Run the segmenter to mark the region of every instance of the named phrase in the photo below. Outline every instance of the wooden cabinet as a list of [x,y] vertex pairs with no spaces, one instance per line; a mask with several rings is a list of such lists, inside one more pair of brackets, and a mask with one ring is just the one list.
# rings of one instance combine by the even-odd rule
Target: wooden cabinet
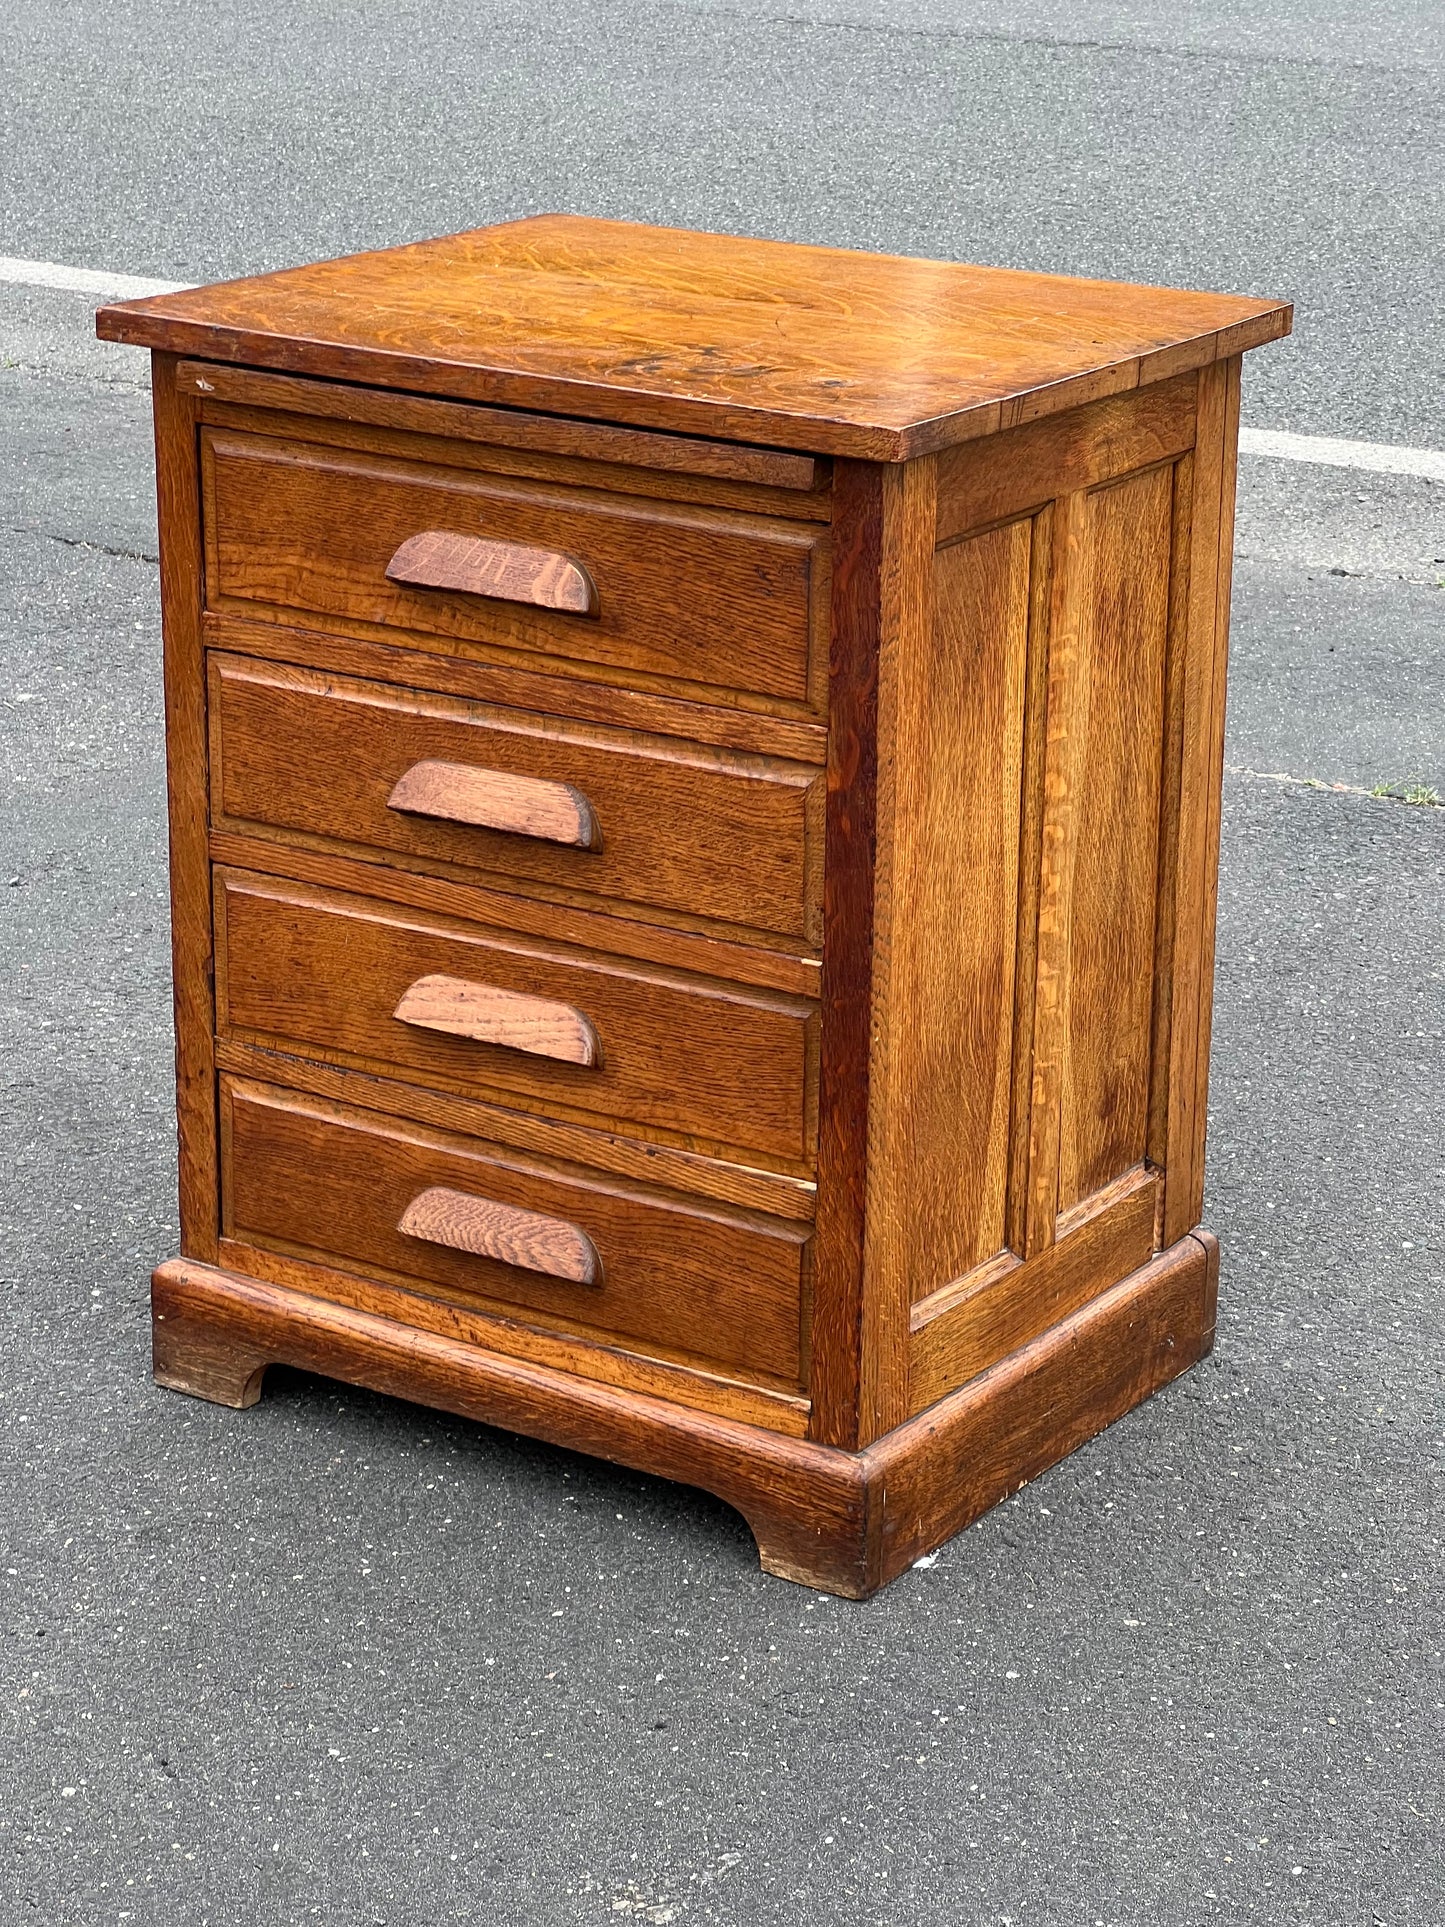
[[1217,1250],[1200,1221],[1240,356],[1289,329],[1282,305],[550,217],[102,310],[100,333],[154,349],[170,782],[183,1249],[153,1279],[156,1376],[167,1386],[245,1406],[272,1361],[296,1364],[706,1486],[746,1514],[769,1571],[861,1597],[1198,1359],[1212,1341]]

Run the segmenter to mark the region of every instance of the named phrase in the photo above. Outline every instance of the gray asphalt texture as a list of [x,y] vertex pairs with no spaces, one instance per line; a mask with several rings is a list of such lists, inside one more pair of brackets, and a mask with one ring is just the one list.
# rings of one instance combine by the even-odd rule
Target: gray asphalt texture
[[[261,1405],[240,1415],[158,1391],[147,1380],[146,1272],[176,1248],[155,536],[143,363],[92,343],[83,299],[0,289],[0,1281],[0,1919],[54,1927],[597,1922],[1180,1927],[1215,1921],[1436,1927],[1445,1914],[1442,1574],[1445,966],[1445,809],[1368,792],[1445,793],[1445,490],[1421,482],[1247,459],[1241,479],[1207,1217],[1225,1251],[1214,1357],[863,1607],[764,1578],[742,1521],[706,1496],[295,1373],[272,1372]],[[306,9],[32,6],[0,38],[0,252],[189,280],[553,205],[820,239],[1286,293],[1302,305],[1298,342],[1254,358],[1247,409],[1263,425],[1440,446],[1440,46],[1431,5],[1020,4],[1004,22],[972,0],[856,5],[428,9],[379,4]]]

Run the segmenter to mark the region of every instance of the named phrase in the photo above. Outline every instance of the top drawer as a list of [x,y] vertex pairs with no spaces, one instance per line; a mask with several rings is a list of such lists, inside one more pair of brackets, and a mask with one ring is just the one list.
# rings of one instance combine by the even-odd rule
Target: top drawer
[[[216,611],[297,621],[307,616],[404,629],[412,644],[460,654],[459,643],[537,652],[612,673],[609,679],[658,678],[804,705],[810,694],[810,632],[826,615],[827,531],[816,525],[513,478],[208,427],[202,431],[207,606]],[[437,585],[457,580],[458,570],[486,592]],[[426,534],[463,538],[461,543],[415,544]],[[536,598],[583,605],[539,607]]]

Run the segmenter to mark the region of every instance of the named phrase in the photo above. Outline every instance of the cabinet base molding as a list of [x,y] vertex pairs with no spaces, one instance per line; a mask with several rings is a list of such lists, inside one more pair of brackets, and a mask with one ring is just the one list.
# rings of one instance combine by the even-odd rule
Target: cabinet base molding
[[162,1386],[238,1408],[256,1403],[267,1366],[283,1364],[446,1411],[707,1490],[742,1514],[754,1534],[765,1571],[842,1597],[865,1598],[1207,1354],[1213,1341],[1219,1248],[1210,1233],[1196,1230],[1000,1363],[857,1453],[812,1443],[578,1378],[189,1259],[171,1260],[152,1275],[154,1375]]

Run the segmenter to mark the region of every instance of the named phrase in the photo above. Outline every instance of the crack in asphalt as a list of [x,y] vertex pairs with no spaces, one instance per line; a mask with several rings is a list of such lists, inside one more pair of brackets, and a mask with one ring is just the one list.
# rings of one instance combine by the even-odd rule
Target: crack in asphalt
[[699,8],[690,0],[661,0],[665,8],[697,18],[720,17],[822,32],[844,31],[901,39],[947,41],[1066,54],[1072,52],[1112,54],[1208,62],[1224,65],[1315,69],[1346,68],[1367,73],[1379,72],[1433,75],[1431,65],[1372,60],[1356,54],[1273,52],[1262,46],[1240,48],[1102,38],[1088,39],[1045,33],[1009,32],[949,23],[875,21],[845,16],[840,18],[789,10],[785,2],[775,11],[725,5]]
[[1355,795],[1374,801],[1399,804],[1413,808],[1445,809],[1445,798],[1433,789],[1422,786],[1418,793],[1400,793],[1401,785],[1371,788],[1279,771],[1260,771],[1244,766],[1226,764],[1225,773],[1258,781],[1300,787],[1326,793]]
[[9,525],[2,532],[11,535],[30,535],[71,548],[122,559],[132,560],[158,566],[158,554],[116,547],[64,535],[29,525]]
[[139,395],[150,393],[149,381],[117,375],[108,375],[93,370],[83,371],[71,367],[0,356],[0,373],[16,372],[22,374],[101,387]]

